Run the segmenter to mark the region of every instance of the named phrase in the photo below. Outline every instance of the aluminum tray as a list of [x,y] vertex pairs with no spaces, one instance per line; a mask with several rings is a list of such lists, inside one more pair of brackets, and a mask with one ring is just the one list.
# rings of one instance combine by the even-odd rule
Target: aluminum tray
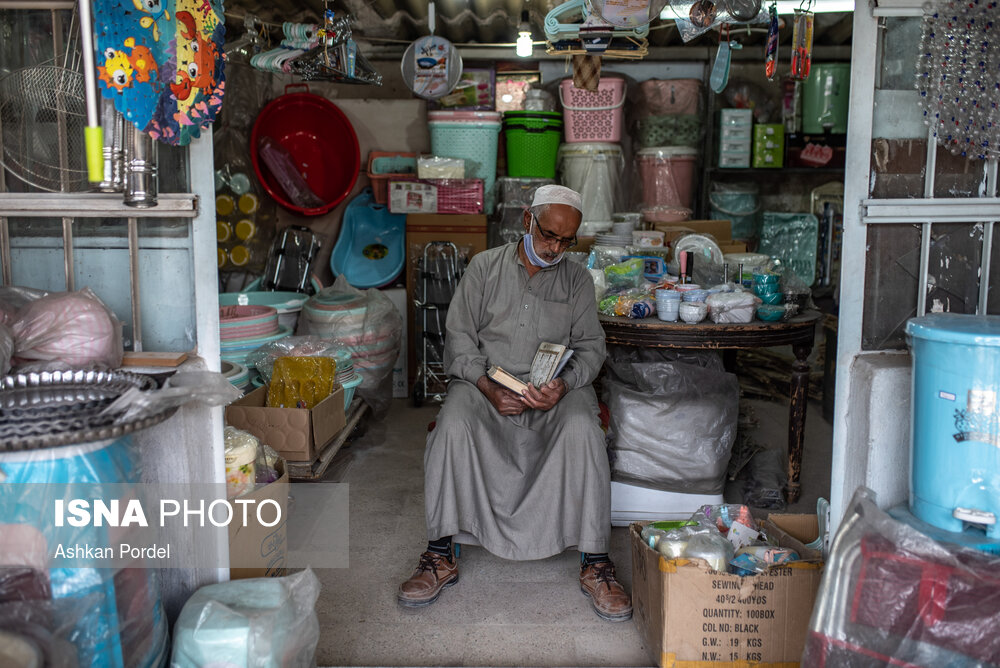
[[0,453],[48,448],[115,438],[157,424],[174,413],[175,409],[121,424],[115,424],[113,417],[100,415],[104,408],[128,389],[151,390],[156,385],[153,379],[143,375],[119,371],[76,370],[17,374],[0,378]]

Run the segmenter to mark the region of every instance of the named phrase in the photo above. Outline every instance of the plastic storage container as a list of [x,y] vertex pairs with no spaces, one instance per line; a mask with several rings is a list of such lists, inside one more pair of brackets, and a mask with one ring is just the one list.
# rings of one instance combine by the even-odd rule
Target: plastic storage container
[[576,88],[571,79],[565,79],[560,83],[559,93],[564,112],[566,142],[619,142],[622,134],[623,118],[623,105],[625,101],[625,80],[620,78],[602,77],[597,91],[592,92]]
[[613,212],[617,211],[616,202],[619,196],[620,180],[623,169],[622,149],[620,145],[609,143],[575,143],[562,145],[559,150],[559,161],[560,183],[582,194],[583,202],[583,222],[604,222],[611,221]]
[[919,519],[947,531],[961,532],[967,522],[985,528],[987,536],[994,539],[1000,538],[1000,407],[1000,317],[937,313],[909,320],[906,329],[912,346],[913,360],[911,411],[911,480],[910,509]]
[[483,179],[487,213],[491,213],[493,208],[493,187],[496,176],[496,163],[499,131],[501,127],[499,112],[455,111],[434,111],[428,113],[432,153],[438,156],[460,158],[465,159],[465,173],[467,179]]
[[822,133],[826,131],[836,134],[846,134],[849,104],[850,63],[823,63],[812,65],[810,75],[803,83],[803,98],[802,129],[803,133]]
[[753,168],[777,168],[783,166],[784,146],[784,126],[780,124],[759,124],[754,126],[753,155]]
[[709,196],[710,208],[710,219],[717,220],[731,220],[732,238],[738,240],[749,240],[757,238],[760,232],[760,219],[759,190],[755,184],[734,184],[718,182],[713,182]]
[[657,147],[639,150],[637,158],[643,189],[643,202],[648,206],[676,206],[691,208],[694,195],[695,180],[694,176],[698,154],[696,149],[688,147]]
[[376,203],[381,204],[386,204],[388,195],[388,184],[391,179],[415,178],[417,169],[417,158],[415,153],[408,153],[371,151],[369,155],[366,172],[370,181]]
[[553,179],[555,177],[558,152],[562,137],[563,121],[561,113],[549,111],[513,111],[505,113],[503,123],[506,139],[508,176],[513,177]]

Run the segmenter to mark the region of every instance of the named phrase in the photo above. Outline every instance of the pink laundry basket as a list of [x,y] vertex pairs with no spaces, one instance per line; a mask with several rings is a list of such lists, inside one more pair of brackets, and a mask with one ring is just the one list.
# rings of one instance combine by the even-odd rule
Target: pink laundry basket
[[587,142],[600,142],[617,143],[621,140],[623,121],[623,105],[625,101],[625,80],[617,77],[601,77],[597,91],[591,92],[574,87],[572,79],[566,79],[561,82],[559,92],[564,111],[564,128],[566,143]]
[[702,94],[702,82],[697,79],[650,79],[639,84],[639,112],[641,117],[667,115],[690,115],[699,113]]

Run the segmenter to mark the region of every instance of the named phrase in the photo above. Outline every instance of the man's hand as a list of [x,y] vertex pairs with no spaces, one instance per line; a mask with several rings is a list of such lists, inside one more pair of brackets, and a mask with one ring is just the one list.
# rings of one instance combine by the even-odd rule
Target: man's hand
[[479,378],[476,384],[478,389],[485,395],[490,402],[501,415],[508,416],[520,415],[525,409],[525,405],[522,400],[522,397],[512,391],[493,381],[484,375]]
[[564,380],[557,378],[539,388],[535,387],[529,383],[527,391],[520,399],[523,404],[531,408],[546,411],[550,409],[568,392],[568,388]]

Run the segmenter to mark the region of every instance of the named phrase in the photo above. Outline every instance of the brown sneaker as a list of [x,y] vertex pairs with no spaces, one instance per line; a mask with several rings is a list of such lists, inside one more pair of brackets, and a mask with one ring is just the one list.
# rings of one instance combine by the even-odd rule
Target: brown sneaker
[[444,588],[449,587],[457,583],[459,579],[457,560],[453,555],[451,563],[446,557],[426,550],[420,557],[419,564],[411,577],[398,588],[397,599],[400,604],[407,607],[419,607],[429,605],[435,602]]
[[581,591],[590,598],[595,612],[602,618],[609,621],[626,621],[632,617],[632,608],[630,596],[625,592],[623,587],[615,578],[615,570],[612,562],[608,561],[590,565],[582,565],[580,579]]

